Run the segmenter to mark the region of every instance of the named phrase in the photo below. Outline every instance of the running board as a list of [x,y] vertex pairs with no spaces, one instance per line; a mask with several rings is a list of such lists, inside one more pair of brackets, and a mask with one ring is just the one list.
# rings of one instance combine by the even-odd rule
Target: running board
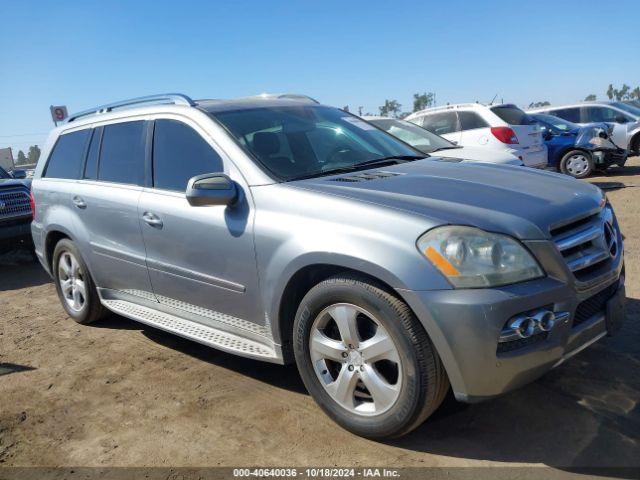
[[243,356],[276,363],[283,363],[274,348],[259,342],[251,340],[201,324],[130,302],[122,300],[111,300],[103,299],[102,302],[104,306],[115,313],[142,323],[180,336],[220,350]]

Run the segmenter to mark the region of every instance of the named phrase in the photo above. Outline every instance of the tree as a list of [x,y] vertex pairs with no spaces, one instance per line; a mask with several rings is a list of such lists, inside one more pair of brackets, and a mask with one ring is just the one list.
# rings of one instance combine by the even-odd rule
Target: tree
[[590,94],[585,97],[584,101],[596,101],[597,98],[595,94]]
[[609,84],[609,86],[606,93],[607,97],[611,100],[614,98],[614,94],[615,90],[612,84]]
[[630,97],[632,99],[640,100],[640,87],[637,87],[631,92]]
[[401,104],[396,100],[385,100],[384,105],[379,107],[380,116],[385,116],[398,117],[400,113],[401,108]]
[[538,108],[551,105],[550,102],[546,101],[542,101],[540,102],[534,102],[530,103],[528,107],[529,109]]
[[606,92],[607,96],[610,100],[614,99],[618,101],[624,100],[628,100],[633,99],[635,94],[638,87],[632,91],[630,86],[626,84],[623,84],[620,90],[614,88],[612,84],[610,84]]
[[435,93],[431,92],[426,92],[421,94],[416,92],[413,96],[414,100],[413,101],[413,112],[421,111],[434,105],[435,101]]
[[30,146],[29,149],[27,156],[28,159],[28,163],[32,165],[37,163],[40,156],[41,151],[39,147],[36,145],[32,146]]
[[16,165],[23,165],[27,164],[27,159],[23,151],[21,149],[18,153],[16,161]]

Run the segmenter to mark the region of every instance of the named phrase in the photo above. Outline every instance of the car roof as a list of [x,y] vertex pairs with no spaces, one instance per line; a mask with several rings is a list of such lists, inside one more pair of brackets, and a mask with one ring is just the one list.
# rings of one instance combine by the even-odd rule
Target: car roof
[[233,111],[260,108],[280,107],[307,105],[320,105],[318,102],[310,98],[280,98],[269,96],[255,96],[232,99],[213,99],[195,100],[196,105],[209,113],[217,113],[227,111]]
[[408,116],[407,118],[413,118],[418,115],[434,113],[439,112],[445,112],[449,110],[466,109],[489,109],[499,107],[512,107],[519,108],[516,104],[510,103],[482,104],[484,103],[474,102],[476,103],[466,103],[450,104],[436,107],[432,107],[415,112]]

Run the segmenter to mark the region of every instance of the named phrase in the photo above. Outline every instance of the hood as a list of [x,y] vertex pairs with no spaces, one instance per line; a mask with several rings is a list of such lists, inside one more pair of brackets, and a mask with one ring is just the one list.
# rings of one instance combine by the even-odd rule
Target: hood
[[455,158],[459,158],[464,161],[479,162],[484,162],[498,164],[518,165],[522,166],[523,162],[511,153],[490,148],[474,147],[469,147],[465,146],[455,149],[451,149],[433,152],[433,157]]
[[344,174],[290,182],[291,187],[300,188],[374,204],[423,216],[436,225],[445,224],[468,225],[491,231],[509,234],[520,239],[549,239],[551,228],[599,210],[602,205],[603,194],[597,187],[565,175],[517,166],[504,166],[485,163],[471,163],[444,161],[435,161],[431,158],[393,166]]

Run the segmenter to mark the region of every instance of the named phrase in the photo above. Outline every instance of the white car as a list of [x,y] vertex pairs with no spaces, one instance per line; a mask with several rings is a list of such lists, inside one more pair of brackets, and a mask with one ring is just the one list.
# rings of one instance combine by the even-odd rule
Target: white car
[[614,101],[596,101],[594,102],[584,102],[577,104],[552,107],[530,110],[529,113],[541,113],[550,114],[580,125],[592,123],[614,123],[612,138],[616,145],[627,150],[632,154],[640,154],[640,108],[630,103]]
[[546,168],[548,160],[547,155],[547,148],[543,141],[541,130],[538,124],[530,119],[526,113],[516,106],[511,104],[486,105],[478,103],[450,105],[426,109],[409,115],[406,120],[416,124],[459,145],[466,147],[478,147],[502,150],[514,155],[521,160],[525,166],[537,168]]
[[457,145],[413,123],[403,120],[388,117],[366,116],[362,118],[419,150],[425,153],[439,157],[460,159],[467,161],[514,165],[522,166],[523,162],[514,155],[503,149],[502,150],[478,147],[465,147]]

